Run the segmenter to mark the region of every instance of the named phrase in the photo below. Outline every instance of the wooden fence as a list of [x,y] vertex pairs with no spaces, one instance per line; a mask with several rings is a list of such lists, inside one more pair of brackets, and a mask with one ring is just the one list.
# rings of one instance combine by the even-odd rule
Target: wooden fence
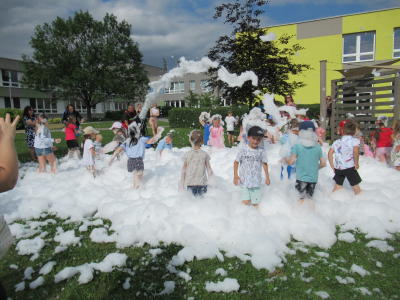
[[400,70],[382,71],[380,76],[376,77],[371,74],[347,77],[331,81],[332,101],[332,115],[330,119],[331,135],[331,140],[335,140],[341,136],[337,134],[337,129],[341,121],[343,121],[347,113],[351,113],[356,116],[353,120],[360,122],[361,130],[365,136],[371,134],[376,126],[377,119],[379,114],[383,114],[389,117],[389,122],[399,119],[400,109]]

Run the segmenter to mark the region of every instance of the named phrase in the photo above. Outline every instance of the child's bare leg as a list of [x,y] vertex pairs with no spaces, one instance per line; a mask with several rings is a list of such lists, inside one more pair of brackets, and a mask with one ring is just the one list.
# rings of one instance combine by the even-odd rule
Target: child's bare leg
[[39,173],[45,172],[46,168],[46,158],[43,156],[38,156],[39,166]]
[[54,155],[54,153],[51,153],[45,156],[45,157],[49,162],[51,165],[51,173],[55,173],[56,171],[56,159]]
[[398,171],[400,171],[400,166],[397,166],[396,169]]
[[389,155],[385,155],[386,163],[389,164],[390,164],[391,158]]
[[73,149],[69,149],[67,155],[68,158],[71,157],[71,156]]
[[356,186],[352,186],[352,188],[355,193],[355,195],[357,195],[361,193],[361,190],[359,185],[354,185]]
[[253,205],[258,211],[258,204],[253,204]]
[[310,197],[308,197],[308,202],[312,210],[315,211],[315,204],[314,200]]
[[134,189],[139,189],[141,183],[143,178],[143,171],[133,171],[134,181]]
[[378,156],[379,161],[382,163],[386,163],[386,160],[385,155],[380,155],[382,156]]
[[343,188],[343,186],[335,184],[334,190],[331,192],[334,192]]
[[298,205],[303,205],[304,203],[304,199],[300,198],[298,201]]
[[244,205],[248,205],[250,202],[250,200],[244,200],[242,202]]

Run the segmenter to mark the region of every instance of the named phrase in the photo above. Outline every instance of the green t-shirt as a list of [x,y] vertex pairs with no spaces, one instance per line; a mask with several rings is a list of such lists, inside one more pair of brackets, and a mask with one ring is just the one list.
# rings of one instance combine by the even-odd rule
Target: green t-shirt
[[313,147],[306,147],[300,144],[295,144],[292,150],[292,154],[297,155],[296,179],[302,181],[312,183],[316,183],[318,180],[319,163],[319,159],[323,157],[321,146],[317,144]]

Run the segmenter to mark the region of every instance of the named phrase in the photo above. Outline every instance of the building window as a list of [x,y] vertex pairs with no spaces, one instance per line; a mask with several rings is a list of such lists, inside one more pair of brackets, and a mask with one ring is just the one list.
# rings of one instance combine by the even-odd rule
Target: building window
[[11,108],[11,102],[10,97],[4,97],[5,103],[5,108]]
[[195,81],[190,81],[190,90],[194,91],[195,89]]
[[36,107],[36,99],[35,98],[31,98],[29,99],[30,103],[30,105],[35,111]]
[[165,94],[169,94],[182,93],[184,92],[184,82],[172,82],[171,85],[170,89],[165,89]]
[[363,33],[343,35],[343,58],[342,63],[351,62],[369,61],[374,60],[375,38],[375,32],[367,32]]
[[20,104],[20,98],[14,98],[13,96],[13,108],[17,109],[21,109]]
[[394,28],[394,45],[393,54],[393,58],[399,58],[400,56],[400,28],[396,28],[395,30]]
[[211,87],[210,87],[207,85],[211,82],[208,80],[202,80],[201,83],[202,92],[209,92],[211,91]]
[[11,78],[11,86],[14,87],[19,87],[18,76],[18,72],[16,71],[2,70],[2,76],[3,86],[9,86],[10,80]]

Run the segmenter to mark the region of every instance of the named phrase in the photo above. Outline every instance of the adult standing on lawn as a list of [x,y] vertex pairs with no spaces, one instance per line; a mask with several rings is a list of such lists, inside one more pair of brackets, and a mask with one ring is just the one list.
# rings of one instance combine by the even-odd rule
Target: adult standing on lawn
[[140,103],[138,104],[137,105],[136,114],[139,115],[142,110],[142,107]]
[[128,126],[132,123],[135,116],[136,116],[136,112],[133,105],[130,104],[128,107],[128,110],[124,112],[124,114],[121,120],[122,126],[127,130],[128,130]]
[[75,116],[76,118],[76,129],[79,131],[80,122],[84,123],[84,119],[83,118],[78,111],[76,111],[74,106],[70,104],[68,105],[67,106],[65,111],[62,115],[62,123],[66,124],[68,122],[68,118],[71,116]]
[[[284,101],[286,106],[291,106],[296,108],[297,110],[296,104],[295,104],[291,94],[287,94],[285,97]],[[288,120],[291,118],[289,112],[281,112],[282,117],[285,116],[289,119]]]
[[24,109],[23,114],[23,119],[25,130],[27,145],[29,149],[30,154],[32,161],[37,161],[37,159],[35,153],[34,143],[35,135],[35,127],[37,118],[34,113],[34,109],[30,106],[26,106]]
[[149,122],[152,130],[153,136],[155,136],[157,132],[158,124],[158,119],[160,112],[158,108],[157,109],[157,104],[155,101],[153,104],[153,108],[150,109],[150,120]]

